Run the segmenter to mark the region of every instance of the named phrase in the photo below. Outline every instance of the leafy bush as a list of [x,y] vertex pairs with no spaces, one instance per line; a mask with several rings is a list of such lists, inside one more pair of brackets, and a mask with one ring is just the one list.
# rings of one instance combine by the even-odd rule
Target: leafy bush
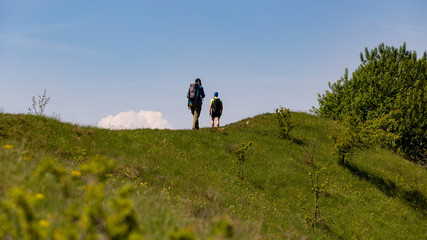
[[405,42],[400,48],[390,47],[382,44],[370,51],[365,47],[365,54],[360,54],[362,64],[355,70],[350,79],[347,68],[343,77],[333,84],[329,83],[330,90],[318,96],[319,108],[315,110],[319,115],[337,120],[343,120],[350,117],[357,123],[365,124],[371,121],[380,120],[381,124],[375,127],[398,136],[393,143],[393,148],[397,151],[403,153],[405,157],[414,161],[425,161],[427,157],[427,82],[427,52],[424,52],[423,57],[418,59],[415,51],[407,51]]

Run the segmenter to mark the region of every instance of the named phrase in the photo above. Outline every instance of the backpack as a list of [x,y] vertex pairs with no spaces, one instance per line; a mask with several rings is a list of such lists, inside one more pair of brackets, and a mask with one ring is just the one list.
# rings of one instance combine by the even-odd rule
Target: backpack
[[192,102],[196,101],[197,96],[198,98],[199,92],[199,85],[196,83],[192,83],[191,82],[190,87],[188,91],[188,97],[189,101],[193,101]]
[[220,99],[221,98],[214,98],[214,100],[212,106],[212,112],[215,113],[220,113],[222,108],[222,103]]

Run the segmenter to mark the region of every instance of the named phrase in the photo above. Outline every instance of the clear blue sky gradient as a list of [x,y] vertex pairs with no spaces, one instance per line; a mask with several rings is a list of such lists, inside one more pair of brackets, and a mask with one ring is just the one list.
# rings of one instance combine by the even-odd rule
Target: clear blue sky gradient
[[176,129],[191,129],[192,117],[187,107],[186,93],[189,85],[196,78],[201,78],[207,95],[200,120],[203,127],[209,126],[208,103],[217,90],[224,104],[223,125],[262,113],[271,112],[280,105],[295,111],[307,111],[313,106],[318,106],[317,95],[328,89],[328,82],[334,82],[342,76],[346,67],[351,73],[360,63],[359,55],[365,47],[372,48],[383,42],[387,45],[398,47],[406,41],[408,49],[417,51],[420,57],[427,48],[427,1],[389,1],[333,1],[221,0],[216,1],[198,0],[119,1],[75,0],[71,1],[51,0],[0,0],[0,108],[5,113],[27,113],[32,102],[31,97],[43,93],[44,88],[51,99],[46,109],[47,115],[55,113],[61,115],[63,121],[87,125],[95,125],[104,117],[131,110],[137,112],[141,110],[161,112],[166,120]]

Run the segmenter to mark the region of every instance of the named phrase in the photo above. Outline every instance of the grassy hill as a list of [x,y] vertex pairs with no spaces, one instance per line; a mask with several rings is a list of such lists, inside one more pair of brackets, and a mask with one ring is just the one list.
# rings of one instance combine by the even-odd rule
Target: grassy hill
[[[330,151],[333,144],[331,136],[343,127],[333,121],[302,113],[292,113],[293,119],[301,123],[291,132],[291,141],[278,138],[274,129],[271,114],[265,114],[243,120],[220,129],[182,130],[153,130],[149,129],[114,131],[67,124],[49,118],[26,115],[0,114],[0,239],[141,239],[248,239],[427,239],[427,171],[383,149],[358,150],[346,166],[337,164],[337,157]],[[249,142],[253,143],[245,154],[244,178],[238,177],[240,165],[236,154],[241,146]],[[318,186],[318,208],[321,218],[314,218],[316,192],[313,187]]]

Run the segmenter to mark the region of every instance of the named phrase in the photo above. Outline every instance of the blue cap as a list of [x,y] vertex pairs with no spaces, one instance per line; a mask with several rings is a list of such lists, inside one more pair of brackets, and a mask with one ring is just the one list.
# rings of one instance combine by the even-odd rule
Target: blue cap
[[216,97],[218,97],[218,92],[215,92],[214,95]]

